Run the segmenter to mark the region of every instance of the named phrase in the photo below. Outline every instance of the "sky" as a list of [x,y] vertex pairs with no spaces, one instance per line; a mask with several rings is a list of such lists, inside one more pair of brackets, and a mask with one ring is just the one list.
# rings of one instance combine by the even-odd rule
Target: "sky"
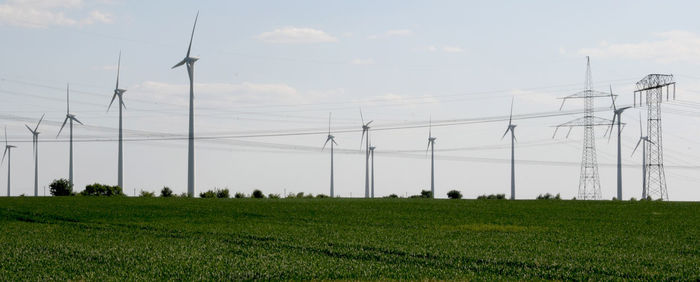
[[[128,90],[124,95],[124,191],[130,196],[142,190],[158,192],[165,185],[182,194],[187,188],[188,77],[185,68],[170,69],[185,56],[195,14],[200,11],[191,53],[201,58],[195,65],[196,192],[220,188],[241,192],[329,194],[330,152],[322,149],[328,130],[328,116],[332,113],[331,129],[338,143],[335,153],[335,194],[344,197],[364,197],[364,154],[361,150],[361,117],[373,121],[370,134],[375,150],[375,196],[413,195],[430,188],[430,163],[426,150],[430,120],[435,143],[436,197],[445,198],[448,190],[460,190],[466,199],[485,194],[510,193],[510,141],[501,137],[507,128],[511,98],[516,128],[516,198],[529,200],[547,192],[569,199],[577,195],[582,147],[582,128],[574,129],[567,139],[565,129],[552,138],[556,125],[582,116],[582,101],[568,101],[560,112],[561,97],[583,90],[586,67],[586,56],[590,56],[594,88],[603,92],[612,88],[619,105],[632,104],[634,84],[649,73],[673,74],[677,83],[677,99],[662,104],[665,169],[669,198],[675,201],[699,201],[700,130],[700,27],[695,15],[700,3],[692,1],[584,1],[159,1],[9,0],[0,2],[0,60],[0,119],[13,148],[11,163],[11,195],[33,195],[33,164],[31,135],[24,125],[34,126],[43,114],[47,115],[39,128],[39,183],[41,196],[52,180],[68,176],[68,130],[56,136],[66,113],[66,85],[70,83],[71,112],[86,125],[74,126],[75,191],[95,182],[117,185],[117,107],[107,110],[115,86],[117,57],[122,52],[120,87]],[[641,198],[641,153],[631,153],[639,138],[638,121],[647,109],[638,107],[624,112],[625,129],[622,136],[623,198]],[[605,127],[597,127],[596,143],[603,200],[616,196],[615,141],[604,136]],[[598,117],[611,119],[610,98],[595,100]],[[7,158],[0,168],[1,195],[5,195]]]

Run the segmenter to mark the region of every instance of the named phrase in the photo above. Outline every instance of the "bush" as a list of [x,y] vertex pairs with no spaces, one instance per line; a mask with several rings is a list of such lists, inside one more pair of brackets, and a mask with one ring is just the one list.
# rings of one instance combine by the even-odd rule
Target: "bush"
[[487,200],[502,200],[506,199],[506,198],[505,194],[490,194],[488,195],[481,195],[476,198],[480,200],[486,199]]
[[245,194],[240,192],[236,192],[234,196],[234,198],[245,198],[246,196]]
[[230,197],[229,193],[229,189],[219,189],[221,190],[216,190],[216,197],[219,198],[228,198]]
[[280,197],[280,195],[278,194],[274,194],[270,193],[268,196],[268,198],[273,199],[279,199]]
[[59,179],[55,180],[49,185],[50,189],[50,194],[53,196],[71,196],[75,195],[73,192],[73,187],[68,180],[64,179]]
[[398,198],[398,195],[396,194],[391,194],[385,197],[386,198]]
[[80,194],[83,196],[124,196],[123,191],[122,193],[122,188],[118,186],[114,186],[106,185],[98,183],[94,183],[86,186],[84,190]]
[[165,188],[164,186],[160,192],[160,196],[163,197],[171,197],[173,196],[173,192],[169,187],[165,186]]
[[296,198],[304,198],[305,194],[304,196],[304,192],[300,192],[296,194]]
[[262,199],[260,198],[265,198],[265,196],[262,191],[261,191],[257,189],[255,190],[254,190],[251,196],[253,198]]
[[560,194],[558,194],[555,196],[554,196],[549,193],[547,193],[543,195],[542,194],[538,195],[537,200],[559,200],[561,199]]
[[200,198],[214,198],[216,197],[216,193],[214,191],[210,190],[208,190],[208,191],[200,193]]
[[316,198],[328,198],[330,197],[324,194],[318,194],[317,193]]
[[431,191],[427,190],[422,190],[421,193],[421,197],[424,198],[433,198],[433,195]]
[[153,192],[141,190],[139,196],[140,197],[155,197],[155,193]]
[[296,195],[294,193],[290,193],[286,195],[285,198],[296,198]]
[[461,199],[462,197],[462,195],[460,191],[456,190],[452,190],[448,192],[447,195],[449,199]]
[[635,202],[638,200],[634,197],[631,197],[630,200],[631,202]]
[[309,193],[310,194],[307,194],[303,197],[306,198],[314,198],[313,194]]

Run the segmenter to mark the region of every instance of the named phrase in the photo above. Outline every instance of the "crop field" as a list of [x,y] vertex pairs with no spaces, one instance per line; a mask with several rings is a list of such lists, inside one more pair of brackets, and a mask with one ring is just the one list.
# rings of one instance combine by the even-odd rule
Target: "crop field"
[[181,198],[71,197],[39,198],[0,198],[0,280],[138,280],[309,279],[512,279],[595,280],[625,279],[640,280],[700,280],[700,203],[679,202],[560,201],[556,200],[511,201],[501,200],[353,199],[194,199]]

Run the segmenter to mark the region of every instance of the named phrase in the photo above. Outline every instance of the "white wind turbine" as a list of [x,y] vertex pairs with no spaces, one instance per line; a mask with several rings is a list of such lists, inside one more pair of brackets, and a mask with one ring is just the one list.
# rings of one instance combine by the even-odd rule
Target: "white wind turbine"
[[647,137],[649,136],[643,136],[642,123],[641,114],[640,112],[640,117],[639,121],[640,127],[640,137],[632,153],[633,156],[640,143],[642,143],[642,160],[643,158],[642,167],[642,179],[643,177],[642,186],[642,199],[643,199],[647,198],[646,183],[646,143],[656,144]]
[[37,197],[38,195],[38,136],[40,132],[38,132],[38,128],[40,124],[44,117],[44,115],[42,115],[42,116],[34,129],[25,124],[26,128],[32,133],[32,140],[34,160],[35,167],[34,176],[34,196]]
[[126,107],[123,101],[123,94],[127,91],[124,89],[120,89],[119,84],[120,66],[121,52],[119,52],[118,67],[116,82],[116,85],[114,91],[113,96],[107,110],[108,112],[117,96],[119,100],[119,122],[118,158],[118,186],[124,190],[123,181],[123,153],[122,114],[122,108],[126,109]]
[[190,56],[192,43],[199,12],[197,12],[193,27],[189,46],[185,58],[181,61],[172,67],[172,69],[186,64],[189,77],[190,86],[189,105],[189,127],[188,150],[188,194],[190,197],[194,197],[195,191],[194,156],[194,101],[193,103],[194,95],[194,63],[200,58]]
[[5,155],[7,154],[8,160],[8,166],[7,187],[7,194],[8,198],[10,196],[11,188],[11,150],[12,148],[16,148],[16,146],[10,145],[8,143],[7,138],[7,134],[6,125],[5,127],[5,142],[6,144],[2,159],[0,162],[4,162]]
[[70,113],[69,92],[69,85],[67,85],[67,113],[63,123],[57,135],[57,138],[68,121],[70,121],[69,126],[69,182],[72,187],[73,184],[73,121],[74,121],[82,125],[84,124],[78,120],[75,115]]
[[325,149],[326,145],[330,142],[330,151],[331,157],[330,170],[330,197],[333,198],[334,196],[334,145],[337,145],[337,143],[334,138],[335,138],[331,133],[331,113],[329,113],[329,127],[327,139],[324,144],[322,151]]
[[515,178],[514,151],[514,144],[517,140],[514,131],[517,125],[512,124],[512,115],[514,98],[513,96],[511,103],[511,107],[508,127],[501,139],[502,140],[510,131],[511,135],[511,194],[510,199],[515,201]]
[[370,194],[369,185],[369,159],[370,155],[369,140],[369,134],[370,126],[369,126],[373,121],[374,120],[368,121],[370,122],[365,123],[363,117],[361,109],[360,111],[362,123],[362,127],[361,148],[363,143],[364,142],[366,146],[366,163],[365,186],[365,198],[369,198],[369,192]]
[[371,161],[371,198],[374,198],[375,192],[374,194],[375,189],[374,184],[374,151],[376,148],[376,146],[371,145],[369,146]]
[[434,177],[434,146],[436,139],[437,138],[432,136],[432,120],[430,117],[429,125],[429,129],[428,146],[426,150],[426,155],[429,148],[431,152],[431,190],[432,198],[436,197],[435,196]]
[[610,95],[614,112],[614,115],[612,121],[608,138],[612,136],[613,127],[615,126],[615,122],[617,119],[617,199],[622,201],[622,177],[621,154],[621,133],[622,129],[621,124],[621,118],[622,114],[625,110],[631,108],[628,106],[617,109],[614,96],[610,85]]

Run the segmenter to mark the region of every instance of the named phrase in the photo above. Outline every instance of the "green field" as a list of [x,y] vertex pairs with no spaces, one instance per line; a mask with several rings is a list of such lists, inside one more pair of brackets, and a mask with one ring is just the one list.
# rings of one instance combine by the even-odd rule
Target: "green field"
[[0,198],[0,280],[129,280],[142,279],[153,280],[176,279],[191,280],[256,279],[455,279],[587,279],[700,280],[700,204],[683,202],[546,201],[387,199],[264,199],[104,198],[83,197],[37,198],[14,198]]

